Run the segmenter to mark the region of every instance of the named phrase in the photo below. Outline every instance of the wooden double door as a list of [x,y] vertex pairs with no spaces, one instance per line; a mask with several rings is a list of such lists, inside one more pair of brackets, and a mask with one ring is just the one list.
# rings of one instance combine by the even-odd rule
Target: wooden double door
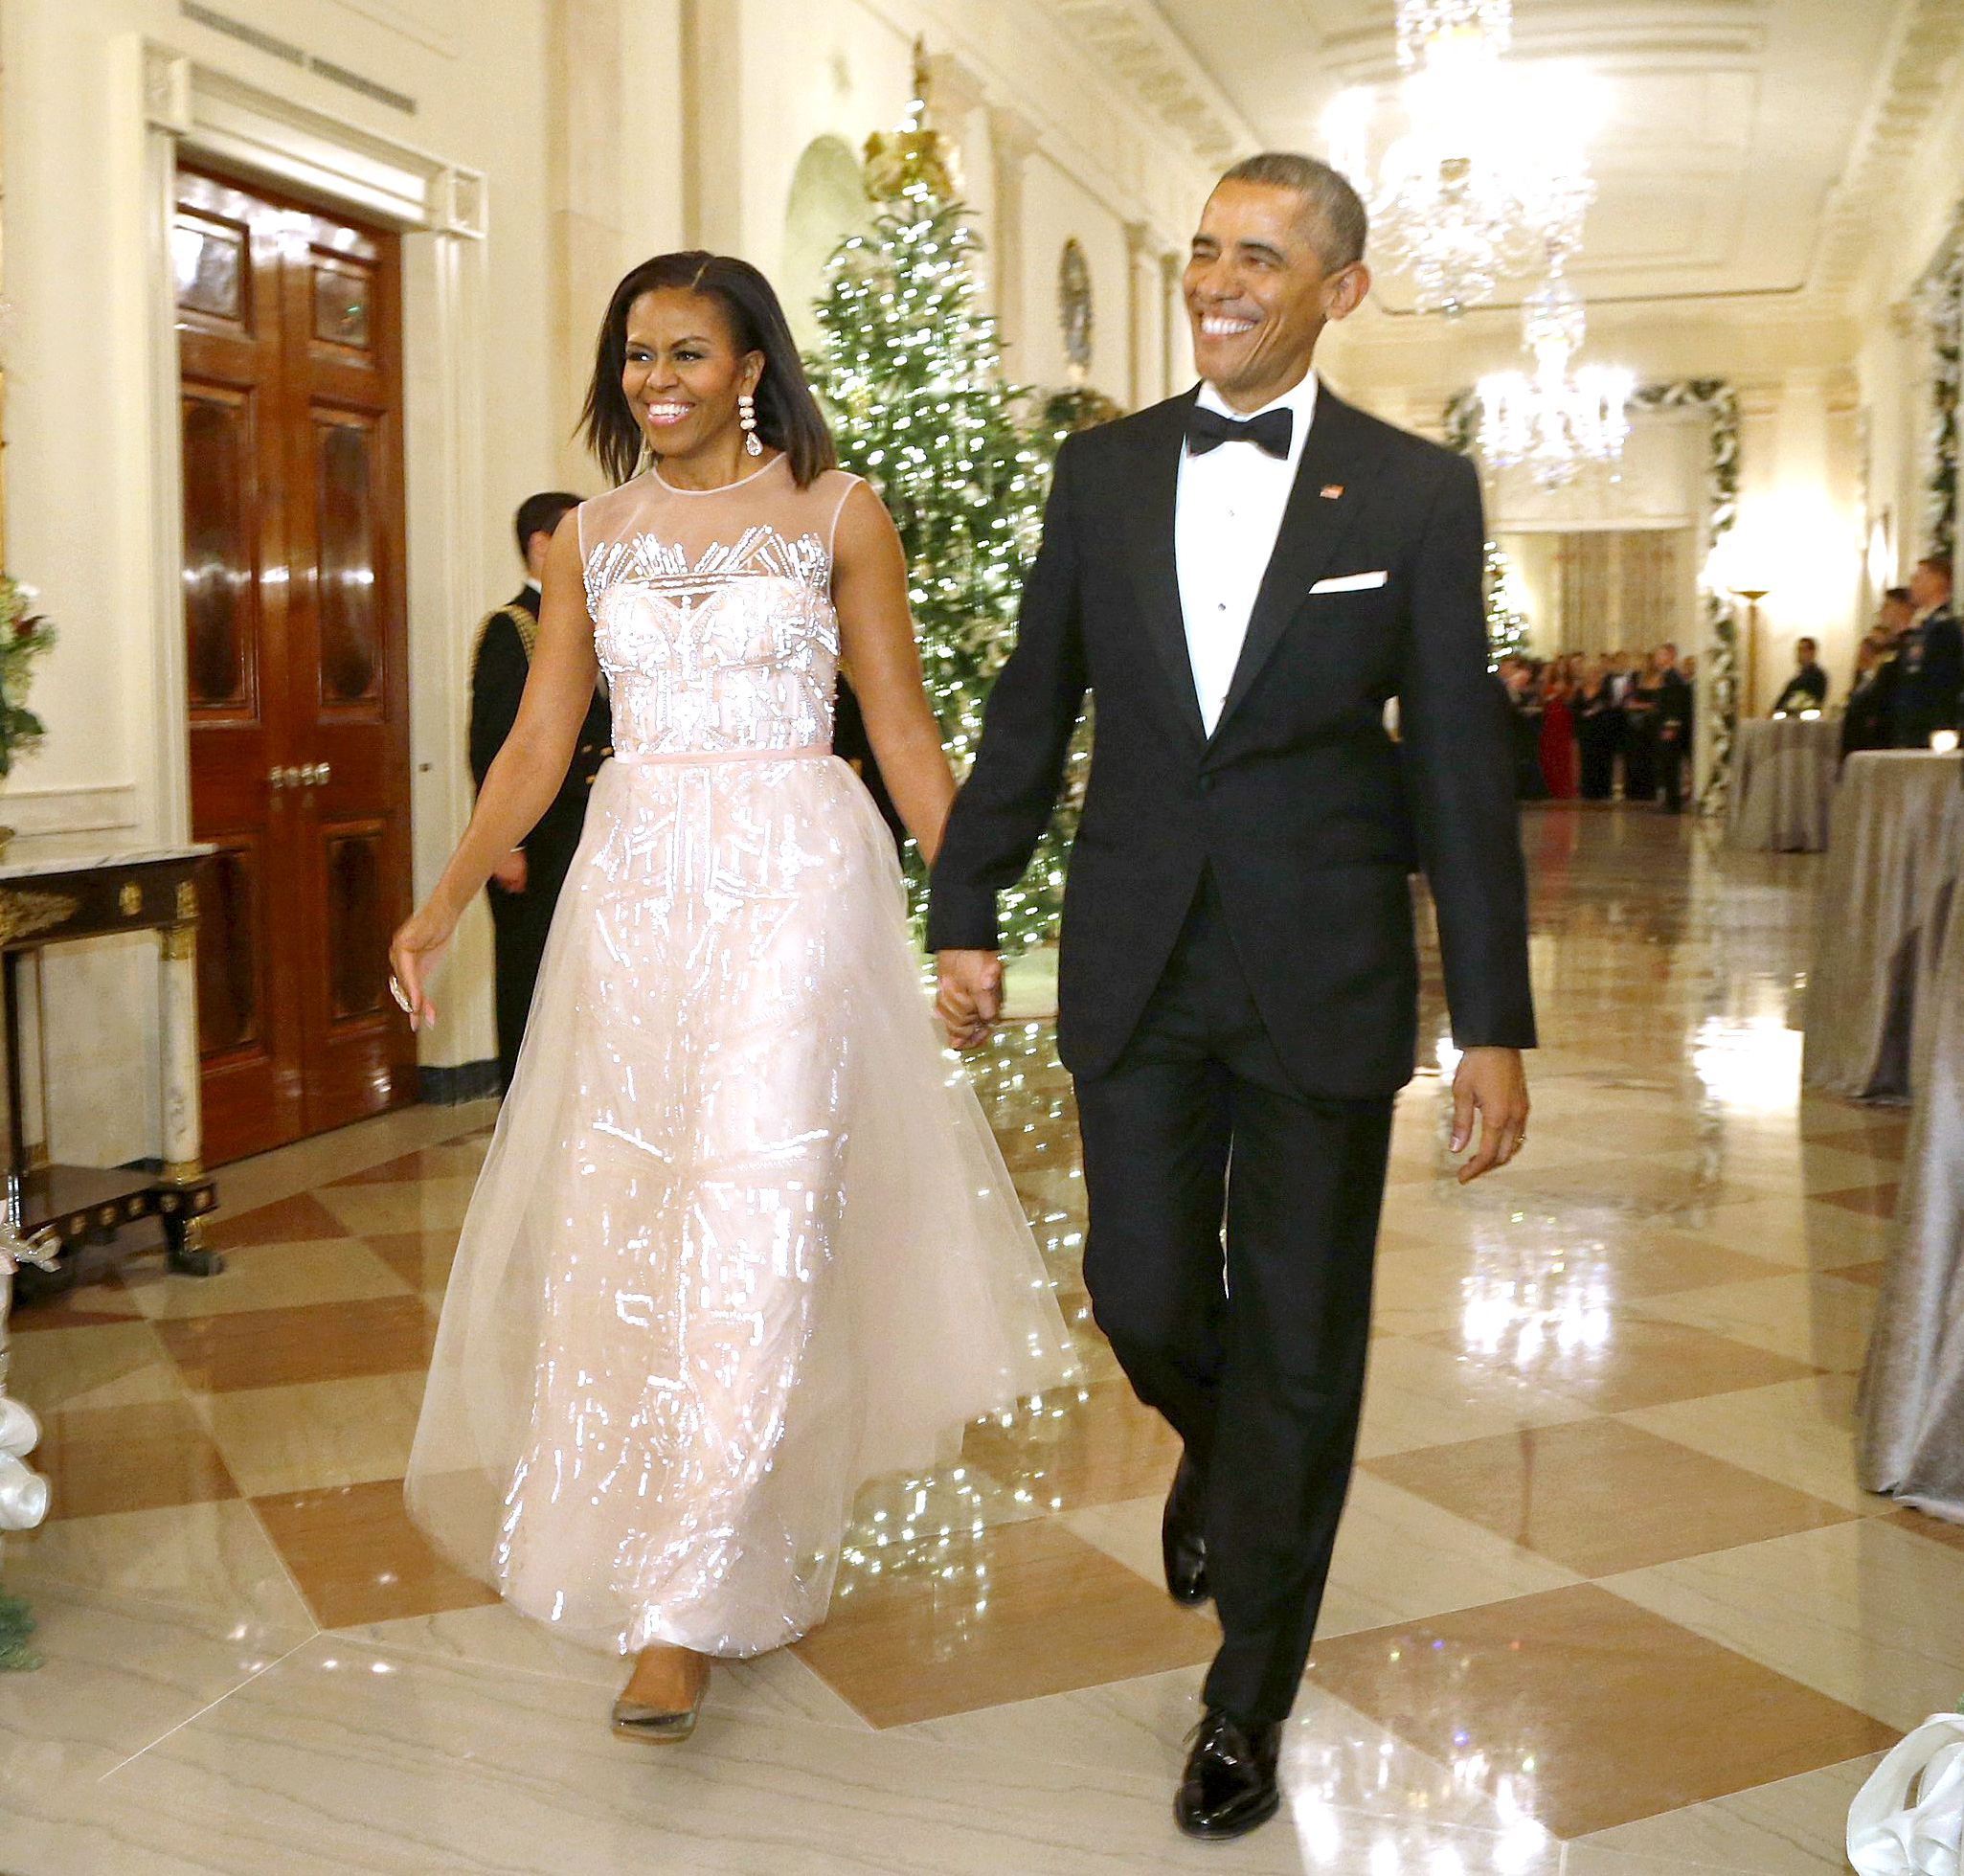
[[207,1157],[220,1163],[399,1104],[415,1095],[415,1041],[387,993],[386,940],[410,903],[408,685],[403,558],[399,251],[395,236],[231,180],[181,172],[172,239],[181,375],[188,701],[192,835],[216,847],[200,884],[199,1021]]

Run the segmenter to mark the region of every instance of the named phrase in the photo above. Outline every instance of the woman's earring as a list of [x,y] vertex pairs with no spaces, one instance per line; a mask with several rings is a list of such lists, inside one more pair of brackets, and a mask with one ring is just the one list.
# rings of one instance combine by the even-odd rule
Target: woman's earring
[[762,452],[762,446],[756,435],[756,420],[754,396],[742,394],[738,397],[739,424],[745,435],[744,450],[752,457],[759,456]]

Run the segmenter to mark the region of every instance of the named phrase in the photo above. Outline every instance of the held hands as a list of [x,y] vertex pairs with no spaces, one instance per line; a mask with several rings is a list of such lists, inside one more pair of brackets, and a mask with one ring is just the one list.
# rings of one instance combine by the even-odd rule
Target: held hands
[[1003,972],[998,953],[984,950],[944,950],[937,953],[938,987],[935,1008],[944,1027],[951,1047],[965,1051],[981,1047],[1001,1014]]
[[508,854],[493,868],[489,876],[491,883],[508,894],[521,894],[527,890],[529,874],[527,856],[521,848]]
[[1453,1086],[1454,1112],[1449,1150],[1457,1155],[1472,1141],[1476,1109],[1481,1119],[1479,1147],[1457,1171],[1458,1182],[1463,1185],[1510,1161],[1524,1142],[1529,1101],[1521,1051],[1502,1047],[1475,1047],[1463,1051],[1458,1064]]
[[432,899],[419,908],[396,931],[390,945],[391,992],[407,1014],[413,1030],[434,1028],[437,1014],[425,992],[426,982],[455,929],[456,915],[442,913]]

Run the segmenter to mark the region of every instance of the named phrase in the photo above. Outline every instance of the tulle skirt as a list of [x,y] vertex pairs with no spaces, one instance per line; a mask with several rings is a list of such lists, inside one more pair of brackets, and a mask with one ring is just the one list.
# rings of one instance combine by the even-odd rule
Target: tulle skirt
[[863,1480],[950,1455],[965,1423],[1072,1374],[1071,1345],[1033,1240],[974,1094],[939,1046],[906,932],[903,889],[890,836],[854,774],[834,757],[606,765],[595,785],[584,836],[556,912],[516,1074],[467,1215],[450,1279],[406,1484],[409,1511],[443,1554],[529,1615],[592,1645],[629,1653],[656,1640],[742,1657],[792,1641],[824,1617],[848,1505]]

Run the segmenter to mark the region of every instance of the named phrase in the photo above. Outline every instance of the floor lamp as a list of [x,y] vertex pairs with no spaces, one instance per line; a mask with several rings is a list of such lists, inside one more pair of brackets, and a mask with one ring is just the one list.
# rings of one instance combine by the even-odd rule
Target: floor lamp
[[1750,714],[1754,707],[1758,652],[1758,604],[1770,588],[1733,588],[1737,598],[1744,599],[1748,606],[1745,653],[1745,680],[1743,700],[1735,700],[1735,712],[1740,715]]

